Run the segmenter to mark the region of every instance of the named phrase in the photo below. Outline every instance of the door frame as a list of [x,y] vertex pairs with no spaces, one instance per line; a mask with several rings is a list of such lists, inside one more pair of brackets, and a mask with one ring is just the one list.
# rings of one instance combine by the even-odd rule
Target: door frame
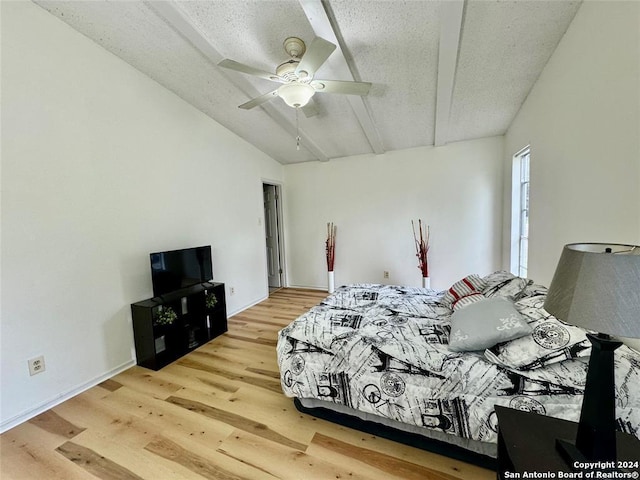
[[[277,226],[276,227],[276,237],[278,253],[280,274],[280,280],[281,288],[285,288],[287,284],[285,261],[285,247],[283,221],[283,202],[282,183],[262,178],[261,187],[263,202],[264,205],[264,186],[266,185],[275,187],[276,199],[275,205]],[[269,292],[269,279],[267,251],[266,237],[266,233],[264,237],[265,267],[265,284]],[[268,220],[264,217],[265,234]],[[264,207],[263,214],[264,216]]]

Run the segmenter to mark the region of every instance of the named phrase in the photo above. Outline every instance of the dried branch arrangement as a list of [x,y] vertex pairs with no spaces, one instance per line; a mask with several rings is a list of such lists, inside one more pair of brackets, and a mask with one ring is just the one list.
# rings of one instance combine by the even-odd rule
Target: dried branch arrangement
[[327,231],[326,250],[327,268],[329,272],[334,271],[335,247],[336,227],[333,223],[327,223]]
[[428,225],[422,223],[420,219],[418,221],[418,228],[419,234],[416,234],[415,224],[413,220],[411,221],[415,244],[416,246],[416,256],[418,257],[419,263],[418,267],[421,271],[423,277],[429,277],[428,258],[430,229]]

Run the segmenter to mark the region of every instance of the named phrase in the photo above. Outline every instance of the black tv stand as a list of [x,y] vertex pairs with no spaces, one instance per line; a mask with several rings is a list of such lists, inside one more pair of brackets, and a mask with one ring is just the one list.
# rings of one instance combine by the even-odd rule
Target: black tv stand
[[196,348],[227,331],[227,319],[224,283],[205,282],[132,304],[131,306],[137,362],[140,366],[154,370],[158,370]]

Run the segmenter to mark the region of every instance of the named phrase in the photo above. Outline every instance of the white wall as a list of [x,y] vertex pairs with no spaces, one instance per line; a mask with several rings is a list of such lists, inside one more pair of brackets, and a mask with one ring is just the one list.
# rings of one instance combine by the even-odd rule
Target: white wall
[[[370,282],[420,286],[421,276],[418,268],[410,221],[421,218],[431,226],[430,271],[433,289],[443,289],[466,274],[475,272],[485,274],[498,268],[501,262],[503,138],[495,137],[433,148],[429,147],[390,152],[382,155],[363,155],[332,160],[324,163],[316,162],[285,166],[285,201],[289,282],[293,285],[326,289],[327,283],[324,247],[327,221],[337,224],[335,271],[336,285],[360,282]],[[390,271],[390,279],[383,279],[383,270]]]
[[[531,144],[531,178],[529,276],[544,284],[550,284],[563,244],[574,242],[603,242],[640,244],[640,2],[584,2],[559,45],[505,136],[506,181],[510,179],[511,156],[525,145]],[[509,250],[509,199],[505,195],[504,263],[508,266]],[[626,342],[640,350],[640,340]]]
[[[574,242],[640,243],[640,2],[584,2],[559,45],[505,136],[506,182],[511,180],[511,156],[527,144],[531,144],[531,175],[529,276],[544,284],[550,284],[563,244]],[[508,265],[510,186],[505,185],[505,201],[504,264]]]
[[[267,296],[261,179],[282,180],[282,166],[31,2],[2,2],[2,221],[1,426],[2,430],[131,364],[134,357],[129,303],[152,296],[148,252],[208,244],[213,246],[214,278],[236,288],[236,295],[228,297],[228,310],[233,313]],[[44,354],[47,372],[29,378],[26,359]]]

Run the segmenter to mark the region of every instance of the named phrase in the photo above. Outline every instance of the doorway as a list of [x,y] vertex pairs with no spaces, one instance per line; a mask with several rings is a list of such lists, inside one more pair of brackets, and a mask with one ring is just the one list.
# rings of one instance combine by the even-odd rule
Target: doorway
[[283,275],[284,270],[283,265],[283,249],[281,219],[282,219],[280,185],[267,183],[263,183],[264,214],[265,222],[265,232],[267,263],[267,271],[269,294],[283,287],[284,286]]

